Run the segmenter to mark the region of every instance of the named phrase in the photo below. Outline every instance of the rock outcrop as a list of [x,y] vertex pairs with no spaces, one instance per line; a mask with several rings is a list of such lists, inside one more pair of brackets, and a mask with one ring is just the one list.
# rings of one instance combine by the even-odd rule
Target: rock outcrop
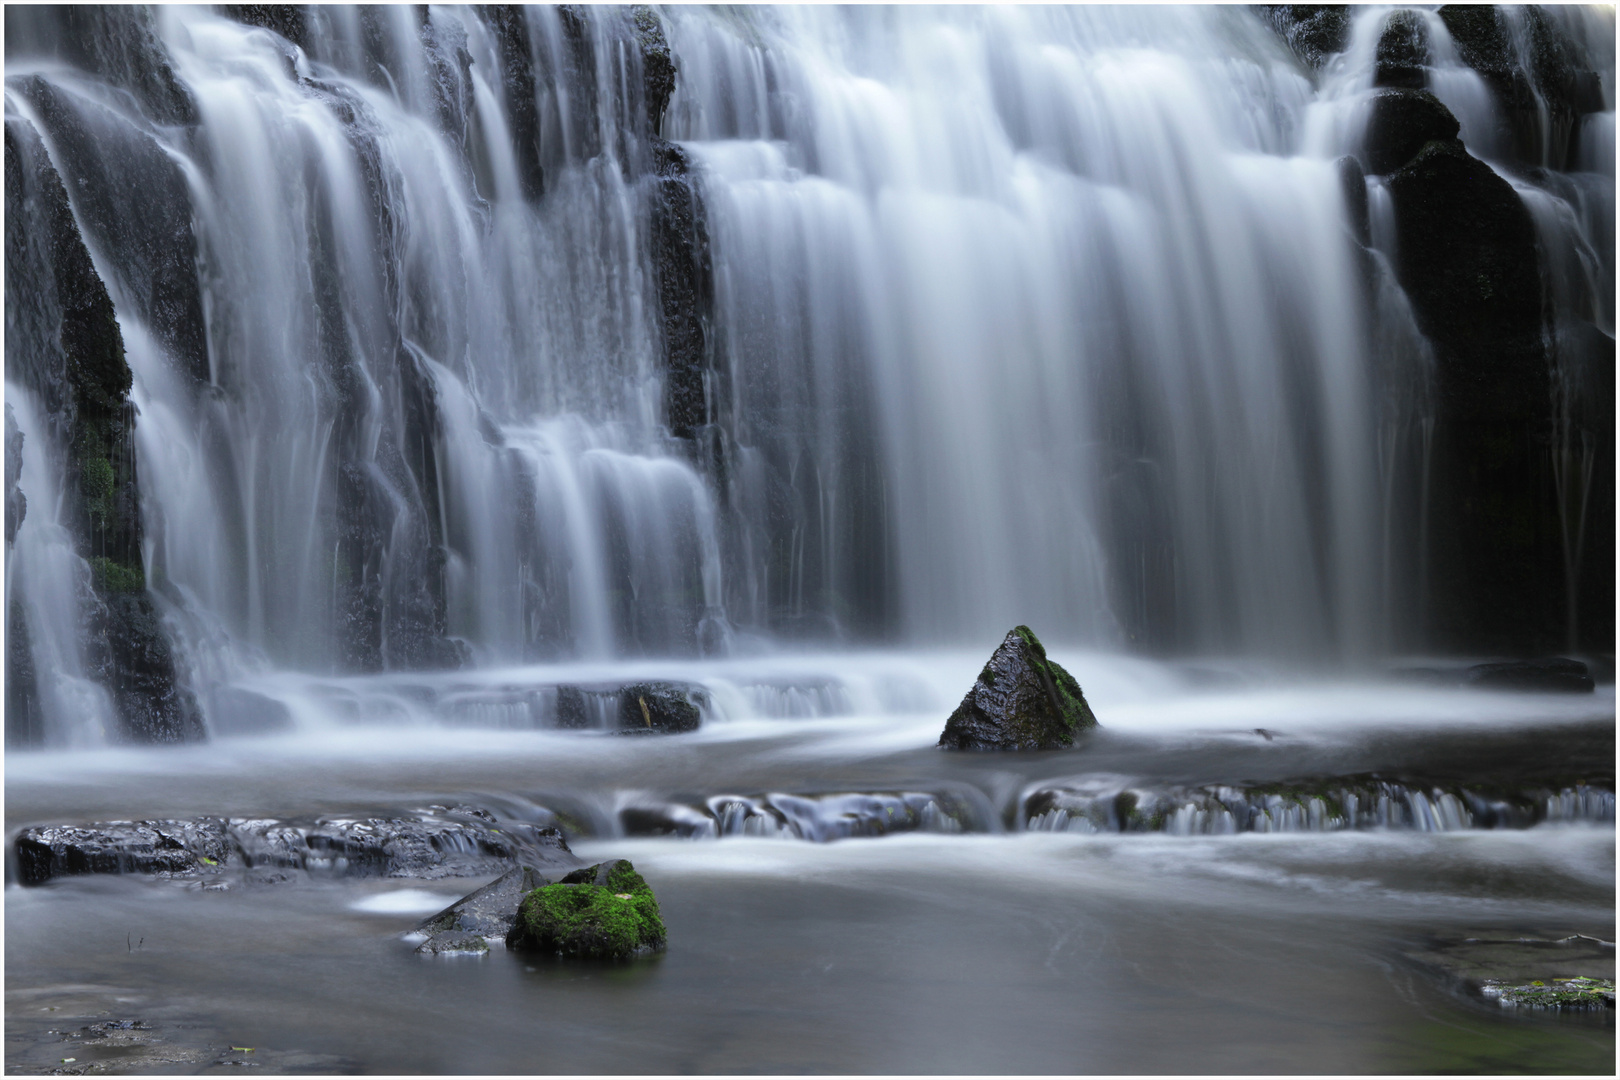
[[238,879],[258,884],[276,883],[299,871],[319,877],[455,878],[500,873],[517,865],[566,868],[578,864],[559,829],[502,821],[478,807],[434,808],[411,817],[328,817],[305,821],[270,818],[203,818],[30,827],[21,831],[14,844],[19,876],[24,885],[37,885],[61,876],[136,873],[173,878]]
[[654,893],[628,860],[614,860],[568,873],[559,883],[540,887],[524,897],[506,941],[509,948],[572,958],[601,959],[626,959],[665,948],[666,932]]
[[[88,673],[111,693],[123,738],[147,742],[183,741],[202,737],[201,715],[189,690],[177,681],[173,654],[145,580],[141,548],[142,532],[134,442],[135,410],[129,399],[132,376],[113,304],[87,250],[65,188],[36,131],[25,121],[14,117],[6,123],[7,281],[7,374],[36,394],[65,460],[65,518],[80,553],[92,567],[92,593],[83,602]],[[8,741],[24,744],[38,739],[35,702],[21,699],[8,706]],[[8,681],[32,682],[28,659],[8,649]],[[21,605],[7,614],[13,633],[29,640]],[[8,514],[8,539],[23,526],[19,491],[16,518]]]
[[1428,91],[1420,89],[1388,89],[1374,96],[1364,148],[1368,172],[1380,175],[1392,173],[1410,161],[1431,141],[1452,142],[1459,136],[1459,123],[1449,109]]
[[1388,15],[1381,32],[1375,50],[1376,65],[1374,83],[1381,87],[1401,87],[1421,89],[1427,85],[1428,75],[1426,68],[1431,56],[1428,29],[1422,15],[1409,9],[1400,9]]
[[1061,667],[1048,659],[1041,643],[1025,625],[1011,630],[979,674],[973,687],[947,721],[938,745],[945,748],[967,750],[1043,750],[1070,747],[1078,734],[1099,725],[1075,679]]

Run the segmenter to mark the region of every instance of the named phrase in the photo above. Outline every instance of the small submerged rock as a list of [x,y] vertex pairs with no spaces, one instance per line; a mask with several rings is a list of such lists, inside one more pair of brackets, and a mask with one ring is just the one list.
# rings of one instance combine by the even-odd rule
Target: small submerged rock
[[1577,977],[1534,981],[1517,985],[1497,980],[1486,980],[1481,986],[1481,992],[1505,1005],[1571,1011],[1582,1011],[1614,1008],[1615,986],[1612,980]]
[[521,901],[529,892],[555,881],[533,867],[522,866],[507,873],[424,920],[416,928],[416,932],[431,935],[416,951],[426,953],[466,951],[453,943],[475,935],[481,942],[490,937],[504,938],[512,927]]
[[964,750],[1043,750],[1070,747],[1077,733],[1100,726],[1075,678],[1047,657],[1044,647],[1028,627],[1019,626],[1010,631],[980,673],[973,687],[949,718],[938,742],[939,747]]
[[1535,660],[1499,662],[1476,665],[1468,669],[1466,678],[1469,685],[1502,689],[1562,693],[1593,693],[1596,686],[1584,662],[1562,657],[1553,657]]
[[614,860],[568,873],[561,882],[536,888],[523,899],[505,943],[510,949],[536,951],[564,957],[599,959],[624,959],[664,949],[666,933],[652,889],[627,860]]

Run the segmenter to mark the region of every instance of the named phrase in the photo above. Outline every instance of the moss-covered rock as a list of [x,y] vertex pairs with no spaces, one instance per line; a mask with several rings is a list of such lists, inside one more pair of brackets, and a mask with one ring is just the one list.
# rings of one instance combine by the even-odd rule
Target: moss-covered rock
[[654,893],[628,860],[614,860],[569,873],[560,883],[537,888],[524,898],[506,940],[509,949],[541,952],[566,957],[596,959],[624,959],[664,949],[667,936]]
[[1075,678],[1047,657],[1043,645],[1027,626],[1018,626],[1007,634],[957,709],[950,715],[938,743],[940,747],[968,750],[1022,750],[1055,749],[1071,746],[1077,733],[1099,726]]
[[1532,981],[1518,985],[1496,980],[1488,980],[1480,987],[1486,996],[1495,998],[1505,1005],[1569,1011],[1580,1011],[1610,1009],[1614,1007],[1615,987],[1613,980],[1580,977]]

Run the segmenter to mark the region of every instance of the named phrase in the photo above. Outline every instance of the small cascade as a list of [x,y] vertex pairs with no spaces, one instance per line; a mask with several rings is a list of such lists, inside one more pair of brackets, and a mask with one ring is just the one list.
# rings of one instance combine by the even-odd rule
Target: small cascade
[[969,793],[865,792],[804,795],[773,793],[760,796],[716,795],[697,803],[669,802],[639,802],[620,811],[620,821],[626,835],[672,835],[690,839],[718,839],[734,837],[801,840],[819,843],[858,837],[877,837],[912,832],[947,834],[989,830],[982,797],[975,799]]
[[1433,786],[1363,777],[1291,785],[1158,788],[1133,783],[1118,777],[1098,777],[1060,786],[1042,786],[1022,797],[1020,814],[1026,830],[1089,833],[1159,833],[1178,836],[1224,835],[1240,833],[1313,833],[1370,829],[1446,832],[1475,829],[1525,828],[1544,823],[1614,824],[1616,794],[1609,788],[1583,783],[1541,792],[1529,787],[1507,792],[1464,786]]

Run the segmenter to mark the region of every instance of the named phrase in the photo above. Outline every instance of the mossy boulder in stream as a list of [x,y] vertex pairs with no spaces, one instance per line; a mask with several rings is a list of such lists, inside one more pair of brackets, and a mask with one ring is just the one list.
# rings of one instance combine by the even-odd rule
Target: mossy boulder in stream
[[664,949],[666,934],[654,893],[628,860],[616,860],[570,872],[560,883],[537,888],[524,897],[506,941],[510,949],[535,951],[572,958],[623,959]]
[[980,673],[978,679],[945,725],[938,746],[966,750],[1039,750],[1069,747],[1078,733],[1099,725],[1074,677],[1047,657],[1043,646],[1027,626],[1019,626],[1010,631]]

